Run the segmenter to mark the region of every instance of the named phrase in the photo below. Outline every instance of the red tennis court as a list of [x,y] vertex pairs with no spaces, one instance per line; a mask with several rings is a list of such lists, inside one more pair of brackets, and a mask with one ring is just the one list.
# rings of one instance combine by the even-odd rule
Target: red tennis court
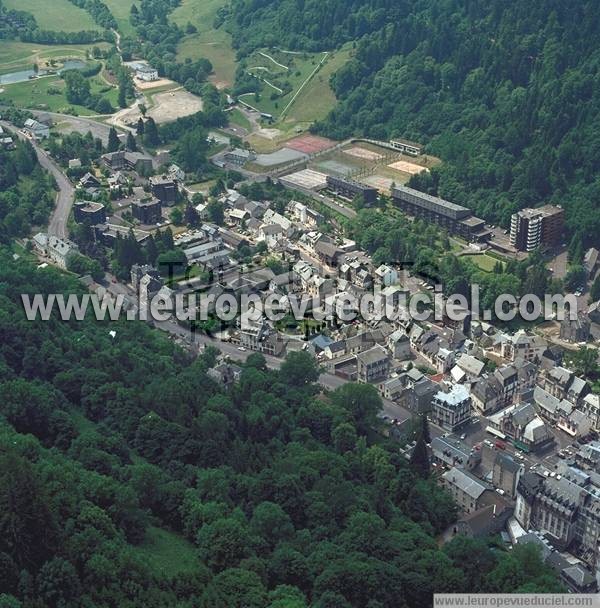
[[309,134],[304,134],[289,141],[285,142],[285,146],[306,154],[313,154],[325,150],[334,146],[335,142],[329,139]]

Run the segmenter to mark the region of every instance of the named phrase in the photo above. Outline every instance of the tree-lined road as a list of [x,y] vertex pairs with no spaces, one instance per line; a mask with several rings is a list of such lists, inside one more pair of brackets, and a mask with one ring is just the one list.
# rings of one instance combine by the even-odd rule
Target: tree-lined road
[[[155,322],[156,327],[174,336],[178,336],[191,344],[201,345],[202,347],[213,346],[233,360],[244,361],[255,351],[240,350],[236,345],[213,338],[200,333],[193,333],[189,330],[179,325],[173,320],[161,322]],[[389,400],[382,398],[383,406],[383,414],[402,423],[411,418],[413,413]],[[319,378],[319,383],[324,389],[333,390],[348,382],[337,376],[327,373],[322,373]],[[263,353],[267,366],[272,369],[279,369],[284,359]]]
[[48,227],[48,234],[63,239],[67,238],[67,223],[73,202],[74,195],[75,191],[69,180],[63,172],[50,157],[35,141],[28,138],[23,133],[4,121],[0,121],[1,126],[16,135],[19,139],[30,142],[35,149],[39,164],[53,176],[56,182],[58,190],[55,208],[52,213]]

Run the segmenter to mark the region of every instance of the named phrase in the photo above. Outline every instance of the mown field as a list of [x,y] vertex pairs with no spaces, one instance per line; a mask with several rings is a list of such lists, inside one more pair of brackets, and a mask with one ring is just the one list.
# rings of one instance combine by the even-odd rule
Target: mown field
[[97,30],[101,29],[94,22],[88,12],[72,4],[67,0],[3,0],[3,5],[8,9],[22,10],[31,13],[35,18],[37,23],[41,29],[55,31],[62,31],[69,32],[87,30]]
[[[92,115],[97,113],[91,109],[68,103],[64,91],[64,81],[58,76],[48,76],[33,80],[7,85],[2,85],[3,90],[0,94],[0,103],[8,101],[12,102],[16,107],[43,110],[64,113],[69,109],[73,109],[78,115]],[[117,108],[118,90],[106,84],[98,75],[90,79],[92,93],[99,93],[110,101],[113,107]]]
[[[318,71],[312,77],[311,81],[307,82],[325,56],[323,53],[303,53],[299,54],[270,49],[261,49],[254,52],[247,60],[247,71],[261,80],[264,88],[258,96],[251,94],[240,97],[245,101],[262,112],[272,114],[275,119],[279,119],[284,111],[288,114],[293,107],[289,104],[302,86],[302,93],[317,76]],[[300,95],[293,100],[294,105]]]
[[134,3],[134,0],[103,0],[106,5],[116,19],[119,31],[124,35],[128,36],[134,34],[134,29],[129,20],[131,7]]
[[211,61],[215,72],[211,80],[220,88],[233,86],[236,67],[235,53],[231,44],[231,37],[223,28],[215,29],[213,23],[218,9],[225,4],[224,0],[182,0],[181,5],[172,13],[171,18],[174,23],[184,27],[190,22],[198,29],[197,33],[184,37],[178,48],[177,59],[183,62],[186,58],[195,59],[203,57]]
[[47,45],[3,40],[0,46],[0,74],[4,74],[29,68],[35,63],[39,63],[52,58],[57,59],[76,58],[85,59],[87,51],[91,50],[94,45],[103,49],[108,48],[108,44],[103,42],[92,45]]
[[329,54],[327,60],[311,80],[301,91],[288,110],[284,119],[284,123],[310,123],[324,118],[336,103],[336,98],[328,83],[331,75],[341,68],[350,58],[350,47],[348,46]]

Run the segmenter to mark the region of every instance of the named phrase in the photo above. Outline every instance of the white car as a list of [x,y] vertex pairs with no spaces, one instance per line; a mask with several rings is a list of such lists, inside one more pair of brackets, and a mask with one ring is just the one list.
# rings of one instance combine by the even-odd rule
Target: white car
[[247,349],[245,347],[241,346],[237,348],[239,349],[238,350],[242,352],[245,352]]

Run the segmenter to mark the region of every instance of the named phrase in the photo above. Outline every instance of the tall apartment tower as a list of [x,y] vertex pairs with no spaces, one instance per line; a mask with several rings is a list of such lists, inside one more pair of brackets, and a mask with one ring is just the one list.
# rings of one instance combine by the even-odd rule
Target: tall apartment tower
[[527,208],[515,213],[511,217],[510,239],[512,246],[521,251],[532,251],[541,245],[554,246],[558,244],[562,236],[564,225],[564,211],[560,206],[546,205],[539,208]]

